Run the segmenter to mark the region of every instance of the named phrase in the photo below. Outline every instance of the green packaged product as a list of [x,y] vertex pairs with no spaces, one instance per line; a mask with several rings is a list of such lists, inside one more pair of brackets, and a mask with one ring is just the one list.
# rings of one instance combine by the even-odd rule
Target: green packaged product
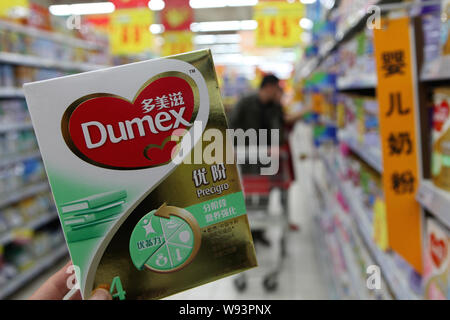
[[[257,266],[256,259],[237,167],[228,161],[185,161],[206,150],[209,142],[204,133],[211,129],[226,136],[227,125],[210,50],[202,50],[194,52],[39,82],[25,84],[25,92],[38,142],[72,260],[78,271],[77,278],[84,298],[89,298],[95,288],[109,286],[114,297],[118,299],[158,299]],[[221,152],[228,154],[229,144],[225,143]]]

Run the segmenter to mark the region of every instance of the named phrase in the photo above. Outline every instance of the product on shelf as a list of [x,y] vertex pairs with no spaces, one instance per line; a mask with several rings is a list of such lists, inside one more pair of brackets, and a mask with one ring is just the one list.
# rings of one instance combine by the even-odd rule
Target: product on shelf
[[[20,273],[38,267],[34,272],[42,271],[38,261],[55,256],[55,245],[61,246],[64,240],[59,224],[52,230],[41,230],[53,222],[57,216],[52,197],[46,189],[46,178],[42,162],[39,157],[38,145],[31,124],[29,112],[21,89],[25,83],[44,80],[73,74],[75,70],[84,69],[83,63],[103,65],[111,64],[111,58],[108,51],[108,43],[89,32],[83,34],[90,42],[86,42],[74,36],[78,31],[69,30],[66,25],[66,18],[60,18],[62,37],[60,33],[45,32],[11,22],[0,20],[0,78],[0,253],[0,299],[11,293],[10,289],[15,289],[26,283],[16,282]],[[60,70],[56,67],[46,67],[46,62],[75,62],[73,70]],[[27,63],[35,61],[36,66],[28,66]],[[22,64],[22,58],[19,54],[24,55]]]
[[4,64],[0,66],[0,86],[8,88],[21,88],[25,83],[29,82],[45,80],[66,75],[72,74],[71,72],[67,72],[58,70],[25,66],[19,65]]
[[424,40],[424,65],[422,73],[425,77],[431,79],[436,78],[438,79],[447,77],[450,66],[450,39],[449,35],[450,29],[450,2],[447,0],[442,0],[440,4],[439,3],[430,5],[426,5],[424,0],[421,16],[423,21],[422,25]]
[[[53,254],[54,250],[56,249],[64,243],[64,237],[62,231],[58,228],[47,228],[34,232],[30,233],[20,241],[8,244],[4,255],[5,263],[1,269],[0,267],[0,282],[2,273],[5,272],[5,278],[10,281],[14,280],[19,274],[33,268],[39,260]],[[5,266],[9,269],[4,270]],[[0,295],[2,292],[0,288]]]
[[0,288],[5,288],[8,283],[9,282],[17,276],[18,272],[18,270],[11,264],[7,261],[6,260],[4,256],[5,254],[5,249],[1,244],[0,247]]
[[53,201],[49,192],[48,191],[32,197],[24,199],[13,205],[0,209],[0,220],[2,221],[2,225],[0,229],[0,236],[5,234],[10,231],[26,225],[31,222],[36,221],[38,218],[50,215],[55,211]]
[[338,97],[339,104],[343,105],[345,109],[345,122],[343,130],[346,134],[346,138],[351,140],[362,146],[363,149],[373,150],[377,153],[381,153],[381,142],[379,136],[378,107],[377,99],[371,97],[346,94],[340,94]]
[[2,99],[0,102],[0,126],[3,124],[7,125],[14,124],[19,124],[30,123],[30,119],[26,103],[23,99]]
[[[319,151],[324,158],[331,158],[327,167],[338,167],[336,174],[342,179],[339,183],[332,181],[333,185],[341,184],[342,192],[331,188],[327,192],[335,196],[343,211],[352,213],[352,219],[360,225],[361,237],[365,239],[370,252],[375,251],[373,263],[381,266],[385,279],[396,298],[422,298],[424,294],[431,299],[448,299],[450,295],[449,282],[449,229],[432,219],[422,222],[428,225],[428,237],[425,248],[428,261],[424,274],[420,274],[403,258],[389,247],[386,227],[387,223],[384,201],[384,193],[382,181],[381,148],[377,99],[362,94],[372,94],[370,89],[377,89],[373,41],[373,31],[363,25],[362,17],[368,13],[367,7],[379,1],[342,0],[335,3],[331,16],[336,17],[336,36],[333,41],[327,40],[322,18],[314,19],[313,42],[305,51],[314,57],[319,56],[318,60],[300,61],[306,67],[296,69],[296,79],[304,81],[306,98],[331,96],[329,90],[337,91],[336,99],[327,99],[335,111],[337,123],[341,155],[328,145],[322,146]],[[447,81],[450,62],[450,0],[434,1],[423,0],[408,8],[390,10],[386,16],[395,19],[400,16],[421,17],[422,32],[415,30],[418,37],[423,36],[423,43],[416,55],[424,58],[420,81],[427,87],[434,87]],[[433,144],[432,175],[435,185],[450,192],[450,87],[434,90]],[[345,268],[351,262],[344,253],[349,247],[353,249],[356,260],[364,260],[363,255],[358,254],[357,239],[352,234],[352,227],[345,224],[345,215],[331,218],[321,212],[321,222],[327,221],[327,228],[322,228],[327,239],[338,230],[344,234],[344,242],[337,237],[330,251],[335,264],[339,264],[338,259],[344,259],[344,270],[336,282],[341,282],[340,297],[347,298],[355,294],[352,283],[351,268]],[[333,74],[336,78],[335,89],[319,85],[326,74]],[[436,270],[435,260],[439,254],[446,265]],[[339,57],[333,65],[326,63],[334,54]],[[325,130],[322,124],[315,129],[320,133]],[[361,95],[345,93],[361,91]],[[428,140],[422,149],[428,150]],[[430,228],[434,230],[434,235],[430,237]],[[347,33],[355,25],[359,26]],[[411,14],[404,14],[411,9]],[[383,5],[389,1],[381,1]],[[357,294],[357,298],[365,298]],[[328,43],[335,45],[331,48]],[[427,82],[431,80],[440,82]]]
[[339,17],[337,25],[337,34],[341,35],[349,29],[353,27],[357,21],[363,17],[367,12],[368,7],[377,3],[377,0],[341,0],[337,9]]
[[[227,126],[210,50],[200,50],[194,52],[72,76],[24,85],[25,93],[41,151],[45,156],[46,166],[60,217],[64,223],[69,215],[72,226],[63,225],[73,263],[81,268],[79,283],[84,298],[88,298],[94,289],[105,284],[112,285],[114,295],[120,298],[137,299],[161,298],[256,266],[256,259],[237,168],[235,164],[225,164],[225,159],[215,159],[215,164],[182,162],[183,157],[191,157],[193,148],[207,128],[214,128],[224,134]],[[120,213],[106,211],[106,206],[120,206]],[[116,283],[121,283],[122,290],[114,290]],[[194,144],[190,144],[192,136],[186,132],[194,133]],[[111,223],[107,228],[97,227],[105,223]],[[77,215],[80,219],[80,224],[73,223]],[[55,144],[56,137],[65,143]],[[85,236],[92,232],[92,237]]]
[[222,96],[224,101],[225,108],[229,109],[233,108],[240,98],[251,90],[250,84],[245,74],[242,74],[237,70],[229,68],[225,68],[221,78],[221,84],[220,84]]
[[4,64],[0,65],[0,85],[3,87],[12,88],[10,87],[15,87],[16,83],[15,82],[15,75],[14,66],[9,64]]
[[7,29],[1,26],[0,27],[0,51],[3,52],[15,53],[33,56],[60,61],[71,61],[106,65],[110,63],[110,57],[106,49],[89,49],[77,47],[77,45],[66,42],[63,43],[54,39],[41,37]]
[[441,18],[442,20],[441,35],[442,42],[441,40],[442,55],[448,57],[450,57],[450,0],[443,0],[441,6],[442,10]]
[[422,20],[422,27],[424,39],[424,63],[426,64],[435,61],[439,59],[441,55],[441,28],[444,29],[441,25],[441,12],[439,4],[436,8],[436,6],[428,7],[424,6],[423,11],[421,16]]
[[352,154],[347,152],[345,156],[340,159],[342,159],[341,166],[344,179],[351,181],[353,187],[361,192],[357,195],[362,199],[360,200],[368,210],[364,210],[369,216],[366,217],[373,223],[373,211],[376,200],[384,198],[381,176],[377,171],[360,159]]
[[364,30],[358,33],[355,37],[341,45],[338,50],[339,54],[339,58],[338,87],[344,87],[373,86],[376,81],[375,63],[373,41],[373,30],[366,28]]
[[0,132],[0,156],[2,160],[6,160],[18,156],[33,152],[37,152],[37,142],[34,133],[30,130],[9,130],[4,132]]
[[24,161],[1,167],[0,168],[0,199],[6,199],[11,197],[13,192],[19,192],[23,188],[34,183],[37,183],[45,180],[45,174],[43,164],[40,159],[26,159]]
[[[320,208],[320,214],[319,223],[325,237],[328,241],[327,245],[333,269],[336,273],[334,276],[335,282],[338,286],[339,298],[343,299],[347,298],[354,299],[390,299],[392,298],[387,289],[387,285],[384,280],[384,276],[381,280],[381,290],[370,290],[367,286],[367,273],[368,267],[376,264],[360,236],[357,225],[351,215],[350,210],[345,198],[341,193],[334,183],[329,180],[318,180],[317,185],[328,185],[328,188],[320,187],[326,192],[328,200],[320,197],[325,204],[325,208]],[[326,176],[322,179],[329,179]]]
[[446,300],[450,299],[450,231],[433,218],[427,218],[426,223],[426,236],[424,250],[425,250],[424,259],[424,299],[441,300]]
[[448,191],[450,191],[450,111],[450,88],[437,88],[434,92],[434,105],[433,120],[432,143],[432,176],[434,184],[439,187]]

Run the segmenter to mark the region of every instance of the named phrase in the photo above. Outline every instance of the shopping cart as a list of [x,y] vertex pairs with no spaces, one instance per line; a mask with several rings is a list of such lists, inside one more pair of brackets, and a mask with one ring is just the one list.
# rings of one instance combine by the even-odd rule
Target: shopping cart
[[[241,175],[250,227],[252,231],[259,230],[267,231],[277,229],[277,237],[272,237],[270,247],[274,251],[269,259],[264,259],[258,254],[262,249],[259,242],[255,240],[255,246],[259,268],[239,274],[234,280],[234,284],[237,290],[241,292],[247,288],[249,273],[257,272],[262,273],[262,282],[264,289],[268,292],[275,291],[278,287],[278,277],[283,268],[284,261],[286,257],[286,237],[288,229],[287,200],[287,190],[292,180],[292,171],[289,163],[290,159],[287,148],[280,148],[278,153],[279,159],[279,169],[276,175],[261,175],[244,173],[243,166],[240,166]],[[269,209],[269,197],[273,189],[279,189],[281,196],[282,211],[277,214],[271,213]],[[244,156],[248,157],[249,152],[245,154],[238,152],[238,158]]]

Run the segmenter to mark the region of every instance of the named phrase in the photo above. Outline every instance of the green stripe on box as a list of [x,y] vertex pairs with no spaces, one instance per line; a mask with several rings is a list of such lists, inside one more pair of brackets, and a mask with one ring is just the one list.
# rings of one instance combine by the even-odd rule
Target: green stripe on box
[[443,166],[449,167],[450,165],[450,156],[448,155],[442,155],[441,157]]
[[199,224],[200,228],[205,227],[237,217],[246,214],[245,200],[242,192],[237,192],[235,193],[216,198],[185,208],[187,210],[193,215]]

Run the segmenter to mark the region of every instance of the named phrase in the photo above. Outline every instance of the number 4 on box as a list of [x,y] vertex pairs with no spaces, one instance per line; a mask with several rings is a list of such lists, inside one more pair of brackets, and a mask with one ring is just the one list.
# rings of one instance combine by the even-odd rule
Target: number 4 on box
[[[125,300],[125,297],[126,293],[123,289],[121,282],[120,277],[116,276],[115,278],[114,276],[112,283],[111,282],[110,294],[112,295],[113,299],[115,298],[119,298],[119,300]],[[116,293],[113,292],[116,291]]]

